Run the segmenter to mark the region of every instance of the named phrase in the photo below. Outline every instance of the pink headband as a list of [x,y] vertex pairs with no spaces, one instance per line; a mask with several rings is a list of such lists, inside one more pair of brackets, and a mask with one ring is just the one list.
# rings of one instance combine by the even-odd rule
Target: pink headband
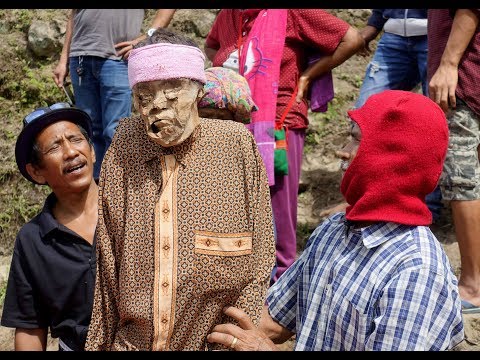
[[167,43],[158,43],[145,46],[132,50],[128,59],[128,74],[129,82],[131,89],[136,84],[140,82],[182,78],[187,78],[197,80],[203,84],[207,83],[204,68],[205,57],[201,50],[193,46]]

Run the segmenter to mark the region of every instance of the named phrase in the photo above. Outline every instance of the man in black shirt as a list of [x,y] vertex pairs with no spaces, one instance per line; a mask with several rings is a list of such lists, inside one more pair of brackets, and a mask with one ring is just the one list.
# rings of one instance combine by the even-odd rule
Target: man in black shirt
[[17,140],[15,151],[16,161],[21,174],[28,180],[36,184],[49,186],[53,192],[47,197],[42,211],[20,229],[16,239],[7,286],[1,325],[15,328],[15,350],[46,350],[48,330],[53,338],[59,338],[59,350],[83,350],[92,310],[96,265],[94,238],[98,215],[98,189],[93,177],[95,155],[91,141],[92,131],[88,114],[65,103],[57,103],[47,107],[36,109],[24,118],[24,126]]

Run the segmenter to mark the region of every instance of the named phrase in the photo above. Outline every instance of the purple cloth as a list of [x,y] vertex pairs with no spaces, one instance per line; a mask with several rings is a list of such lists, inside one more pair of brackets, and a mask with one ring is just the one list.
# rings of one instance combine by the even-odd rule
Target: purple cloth
[[[313,112],[325,112],[328,108],[328,104],[334,97],[333,77],[331,71],[328,72],[315,79],[312,83],[310,87],[309,97],[310,103],[310,110]],[[308,58],[309,65],[319,60],[322,55],[316,54]]]
[[276,234],[276,270],[272,280],[274,283],[282,273],[295,261],[297,245],[296,236],[298,193],[298,190],[303,153],[305,134],[305,129],[289,129],[287,133],[288,149],[287,154],[288,158],[289,176],[275,176],[275,185],[270,187],[271,198]]

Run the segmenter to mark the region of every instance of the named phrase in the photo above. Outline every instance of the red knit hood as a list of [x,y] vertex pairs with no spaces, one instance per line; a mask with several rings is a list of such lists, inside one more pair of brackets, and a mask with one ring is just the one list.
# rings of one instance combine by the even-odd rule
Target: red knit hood
[[434,190],[441,174],[448,144],[448,129],[445,115],[441,108],[426,96],[406,91],[389,90],[371,96],[362,107],[348,112],[350,118],[358,124],[361,130],[361,139],[357,153],[344,174],[341,185],[341,191],[349,205],[346,210],[346,219],[354,221],[386,221],[409,225],[429,225],[432,221],[432,216],[425,202],[425,196]]

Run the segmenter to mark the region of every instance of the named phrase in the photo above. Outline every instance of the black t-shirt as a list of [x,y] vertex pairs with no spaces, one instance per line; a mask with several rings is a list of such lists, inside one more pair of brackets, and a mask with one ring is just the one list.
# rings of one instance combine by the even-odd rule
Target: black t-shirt
[[59,337],[73,350],[83,350],[91,317],[96,269],[95,242],[93,246],[80,236],[60,223],[53,217],[52,209],[57,199],[52,192],[47,198],[41,212],[21,228],[16,239],[9,275],[1,322],[1,326],[17,328],[50,328],[51,336],[55,338]]

